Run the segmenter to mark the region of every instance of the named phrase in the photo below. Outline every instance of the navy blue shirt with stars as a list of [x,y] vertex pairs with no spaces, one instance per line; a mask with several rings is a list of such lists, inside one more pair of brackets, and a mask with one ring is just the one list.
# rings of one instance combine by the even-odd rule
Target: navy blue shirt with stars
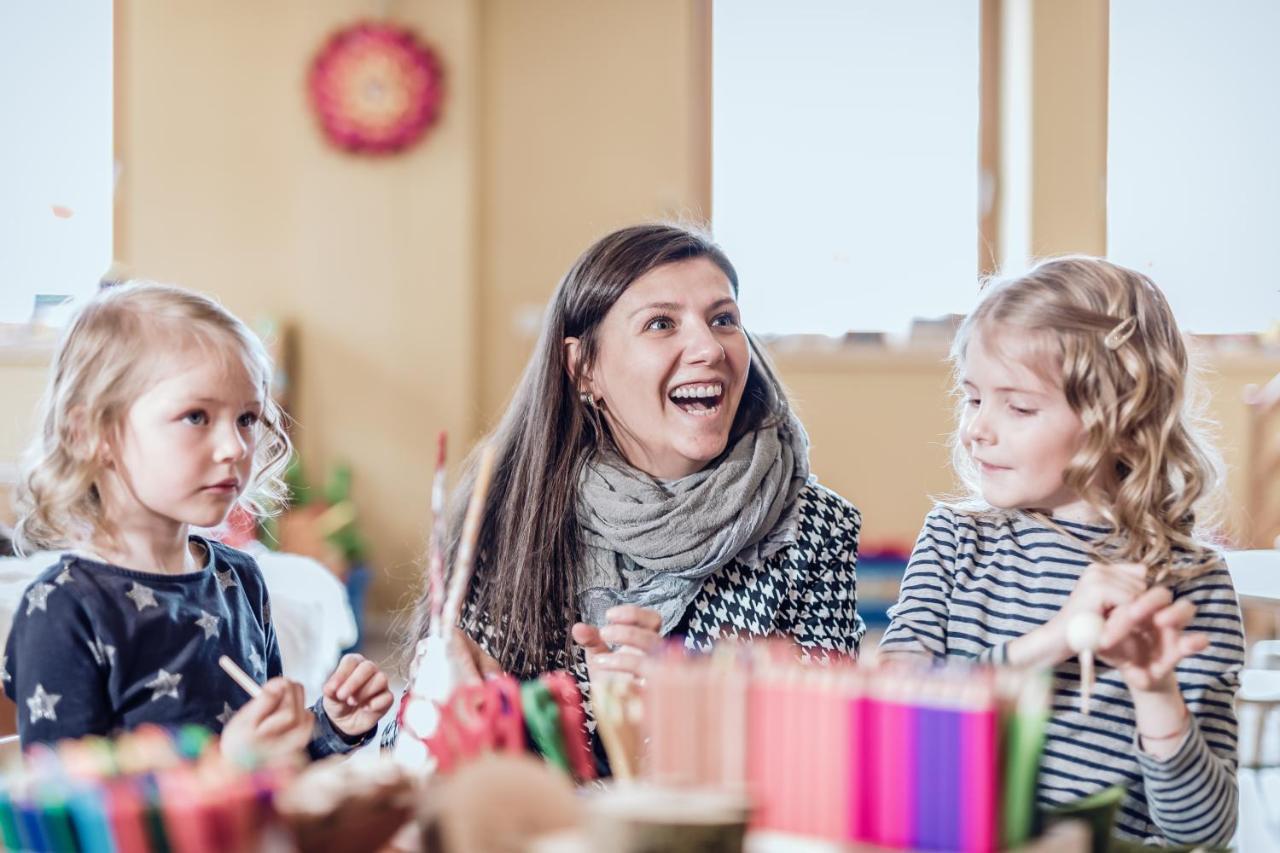
[[[264,579],[253,557],[218,543],[192,536],[208,556],[204,570],[174,576],[139,572],[69,553],[35,579],[22,597],[0,666],[5,692],[17,705],[21,745],[94,735],[109,735],[147,723],[173,727],[195,722],[217,732],[249,697],[217,664],[221,655],[228,655],[260,684],[283,673]],[[348,737],[334,728],[318,700],[312,711],[318,720],[309,751],[313,758],[349,751],[373,736]]]

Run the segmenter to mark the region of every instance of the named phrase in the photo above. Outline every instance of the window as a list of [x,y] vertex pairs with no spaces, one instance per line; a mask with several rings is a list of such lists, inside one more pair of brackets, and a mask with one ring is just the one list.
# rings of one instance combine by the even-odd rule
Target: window
[[0,3],[0,31],[7,35],[0,59],[0,115],[4,115],[5,131],[0,136],[0,162],[4,171],[0,194],[0,257],[5,258],[4,281],[0,288],[0,322],[21,323],[32,318],[36,304],[93,292],[112,259],[112,4],[107,2],[62,5],[33,2]]
[[734,0],[715,4],[713,20],[713,214],[715,234],[739,271],[744,322],[754,333],[843,333],[850,330],[905,331],[913,317],[966,311],[972,302],[978,263],[979,2],[947,0]]
[[1202,333],[1258,332],[1280,319],[1280,268],[1275,255],[1276,238],[1280,231],[1280,102],[1275,90],[1280,77],[1280,52],[1275,51],[1275,34],[1280,31],[1280,5],[1270,0],[1166,3],[1161,0],[1128,0],[1110,5],[1110,97],[1108,138],[1108,254],[1116,261],[1150,273],[1166,293],[1184,329]]

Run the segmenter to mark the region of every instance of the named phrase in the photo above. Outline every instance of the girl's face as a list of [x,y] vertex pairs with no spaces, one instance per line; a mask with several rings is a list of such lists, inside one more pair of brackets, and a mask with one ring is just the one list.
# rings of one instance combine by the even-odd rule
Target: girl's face
[[[708,258],[696,258],[657,267],[634,281],[611,308],[599,326],[599,353],[584,389],[592,392],[622,454],[630,464],[658,479],[676,479],[699,471],[724,451],[745,386],[751,357],[729,280],[718,266]],[[576,364],[578,340],[566,339],[570,364]]]
[[249,483],[259,432],[258,422],[264,403],[261,386],[254,382],[240,360],[193,348],[179,355],[168,369],[129,407],[111,445],[110,466],[99,487],[108,519],[122,530],[160,530],[166,532],[184,525],[210,528],[221,523]]
[[993,507],[1008,509],[1037,509],[1071,521],[1097,521],[1097,513],[1064,484],[1063,473],[1080,446],[1085,433],[1079,416],[1070,408],[1060,384],[1049,381],[1029,365],[1044,357],[1022,336],[1010,330],[976,328],[965,351],[961,380],[965,395],[959,437],[978,470],[983,498]]

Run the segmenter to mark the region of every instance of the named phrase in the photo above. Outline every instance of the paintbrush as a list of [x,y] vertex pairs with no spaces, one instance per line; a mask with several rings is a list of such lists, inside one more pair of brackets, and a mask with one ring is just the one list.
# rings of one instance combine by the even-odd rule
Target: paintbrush
[[438,449],[436,469],[432,489],[432,504],[433,524],[428,561],[429,585],[429,632],[439,637],[442,628],[441,623],[445,592],[444,563],[446,468],[446,454],[447,432],[443,430],[438,435]]
[[441,635],[446,636],[459,623],[464,602],[474,568],[475,549],[492,473],[495,454],[493,446],[485,446],[481,452],[475,482],[465,515],[457,556],[451,574],[447,596],[444,603],[441,623]]

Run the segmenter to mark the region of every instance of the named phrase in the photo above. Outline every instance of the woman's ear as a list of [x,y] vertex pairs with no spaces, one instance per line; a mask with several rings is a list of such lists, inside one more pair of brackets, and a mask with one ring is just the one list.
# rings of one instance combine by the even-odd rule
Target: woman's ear
[[590,377],[580,377],[578,371],[581,355],[581,342],[579,338],[567,336],[564,340],[564,352],[567,372],[570,380],[574,385],[579,394],[592,393]]

